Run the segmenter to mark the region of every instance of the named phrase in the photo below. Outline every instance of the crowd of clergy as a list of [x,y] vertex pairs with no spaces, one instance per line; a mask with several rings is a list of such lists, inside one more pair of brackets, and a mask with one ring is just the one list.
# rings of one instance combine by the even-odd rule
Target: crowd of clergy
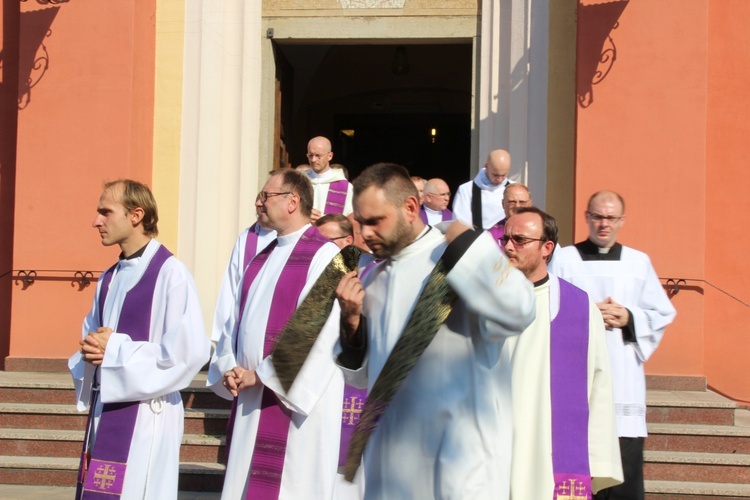
[[80,462],[77,498],[177,499],[184,412],[180,393],[208,362],[207,386],[233,404],[227,430],[223,499],[474,499],[527,500],[644,499],[643,452],[646,435],[645,364],[676,314],[647,255],[617,242],[626,219],[624,199],[614,191],[593,192],[584,215],[589,238],[568,247],[559,247],[557,220],[534,205],[529,188],[510,179],[511,157],[504,149],[493,150],[476,177],[459,186],[450,208],[451,188],[441,178],[423,179],[392,163],[373,164],[350,182],[345,167],[334,165],[331,142],[318,136],[307,143],[307,165],[272,171],[255,201],[257,220],[237,237],[222,281],[210,335],[205,334],[194,281],[186,267],[156,240],[158,211],[149,187],[130,179],[105,183],[93,224],[105,246],[119,245],[121,256],[99,279],[92,307],[84,321],[78,350],[69,360],[79,411],[90,411]]

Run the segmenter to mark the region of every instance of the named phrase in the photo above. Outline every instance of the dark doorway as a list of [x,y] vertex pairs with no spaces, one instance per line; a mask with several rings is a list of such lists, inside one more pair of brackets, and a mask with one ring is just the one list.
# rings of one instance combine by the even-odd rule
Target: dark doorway
[[454,191],[460,183],[469,179],[471,147],[472,54],[471,40],[459,43],[364,45],[311,45],[279,43],[275,47],[277,58],[282,57],[289,67],[284,78],[294,80],[280,83],[288,90],[282,93],[281,111],[277,113],[289,157],[288,164],[295,166],[305,162],[306,144],[311,137],[322,135],[331,139],[334,153],[333,162],[346,165],[352,179],[368,165],[381,161],[392,161],[406,166],[412,174],[427,178],[438,177],[445,179]]

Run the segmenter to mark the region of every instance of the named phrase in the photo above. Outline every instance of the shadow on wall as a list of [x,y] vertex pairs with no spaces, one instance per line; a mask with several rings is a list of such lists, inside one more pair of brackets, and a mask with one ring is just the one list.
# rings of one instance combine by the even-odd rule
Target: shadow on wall
[[616,0],[605,3],[597,3],[602,0],[580,0],[578,8],[577,51],[577,100],[579,105],[585,109],[593,103],[593,86],[604,80],[609,73],[616,60],[617,50],[611,33],[619,26],[618,20],[622,13],[629,3],[629,0]]
[[31,90],[42,78],[49,67],[49,54],[43,40],[51,35],[51,25],[60,8],[55,6],[32,11],[21,12],[20,19],[20,27],[18,73],[18,109],[24,109],[31,102]]

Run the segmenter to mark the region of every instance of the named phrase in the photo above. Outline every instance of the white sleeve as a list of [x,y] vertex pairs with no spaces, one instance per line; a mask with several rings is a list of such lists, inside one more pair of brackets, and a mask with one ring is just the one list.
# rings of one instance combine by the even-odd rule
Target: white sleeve
[[[76,395],[76,406],[78,411],[86,411],[90,403],[90,396],[95,366],[90,363],[85,362],[79,349],[68,359],[68,366],[73,379]],[[89,332],[93,332],[97,331],[99,325],[98,304],[98,300],[102,281],[98,281],[91,309],[85,318],[82,325],[81,339],[85,338]]]
[[249,229],[246,229],[238,238],[233,248],[222,282],[217,300],[212,329],[211,341],[218,342],[222,332],[230,316],[235,305],[235,299],[239,282],[243,272],[242,266],[244,258],[245,245],[247,240]]
[[192,277],[184,266],[172,257],[164,264],[157,279],[150,325],[150,341],[132,341],[129,335],[115,332],[109,338],[101,368],[101,402],[140,401],[168,394],[186,388],[209,358],[210,342],[205,333],[199,301]]
[[468,182],[470,183],[465,183],[459,186],[453,201],[452,208],[454,219],[459,220],[471,226],[473,225],[472,219],[471,204],[472,189],[473,181]]
[[643,284],[643,288],[639,296],[639,301],[636,307],[627,306],[633,317],[635,329],[637,355],[642,362],[647,361],[657,348],[663,336],[665,328],[673,321],[676,315],[676,311],[663,288],[655,271],[647,256],[647,264],[646,277]]
[[505,337],[520,334],[534,320],[536,312],[536,301],[532,285],[521,272],[512,266],[488,232],[484,231],[469,247],[446,277],[449,284],[464,301],[469,309],[480,316],[480,327],[483,337],[489,340],[500,340]]

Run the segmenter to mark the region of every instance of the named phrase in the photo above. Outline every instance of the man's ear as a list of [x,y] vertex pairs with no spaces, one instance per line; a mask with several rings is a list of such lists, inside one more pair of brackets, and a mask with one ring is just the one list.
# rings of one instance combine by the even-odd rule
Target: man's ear
[[548,258],[553,252],[555,248],[555,243],[551,241],[545,241],[542,245],[542,257],[546,260],[548,260]]
[[299,195],[295,194],[294,194],[289,198],[288,207],[288,213],[290,214],[298,210],[299,208],[300,203],[300,199]]
[[129,216],[133,227],[136,227],[142,222],[145,215],[145,211],[140,207],[137,207],[129,212]]
[[411,223],[415,218],[420,218],[419,212],[420,208],[418,199],[414,196],[410,196],[403,202],[403,207],[406,212],[406,218],[407,222]]

